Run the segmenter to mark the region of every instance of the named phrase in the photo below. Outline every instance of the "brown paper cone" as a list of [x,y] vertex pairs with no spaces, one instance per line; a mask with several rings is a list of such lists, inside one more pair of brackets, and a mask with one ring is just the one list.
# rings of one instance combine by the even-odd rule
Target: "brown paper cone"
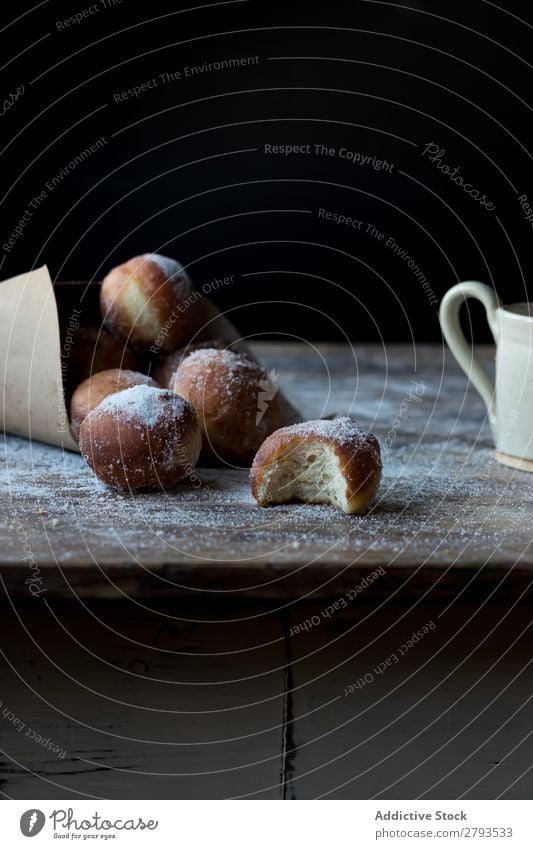
[[2,387],[2,399],[0,415],[0,425],[4,431],[74,451],[78,448],[70,433],[68,416],[65,404],[61,366],[59,322],[54,290],[47,267],[42,267],[0,283],[0,367]]
[[[68,450],[80,451],[71,435],[63,385],[62,363],[68,363],[68,349],[62,352],[57,304],[54,289],[47,267],[45,266],[0,283],[0,369],[2,385],[2,402],[0,410],[0,426],[5,432],[51,444]],[[237,343],[240,351],[253,355],[235,327],[206,296],[203,302],[202,329],[197,335],[197,340],[220,337]],[[300,420],[299,414],[287,403],[287,420]]]

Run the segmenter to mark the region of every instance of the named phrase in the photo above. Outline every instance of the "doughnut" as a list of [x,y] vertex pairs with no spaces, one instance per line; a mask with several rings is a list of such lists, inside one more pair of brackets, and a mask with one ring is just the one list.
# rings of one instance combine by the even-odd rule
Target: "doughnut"
[[255,453],[265,438],[276,429],[294,420],[295,412],[285,399],[272,379],[262,367],[245,356],[229,350],[204,349],[193,352],[182,360],[176,371],[173,387],[175,392],[188,400],[195,408],[203,435],[204,460],[216,460],[238,465],[250,465]]
[[77,387],[72,396],[70,403],[70,415],[71,431],[74,439],[78,442],[80,426],[83,420],[103,399],[112,394],[132,387],[136,385],[143,384],[154,387],[158,385],[153,379],[142,373],[130,370],[116,369],[110,369],[100,372],[85,380]]
[[67,388],[70,392],[83,381],[92,375],[105,370],[119,368],[136,370],[139,366],[138,360],[131,350],[126,347],[123,342],[119,341],[103,328],[87,327],[80,327],[76,330],[62,330],[62,368]]
[[144,254],[135,257],[111,270],[104,279],[100,291],[100,309],[105,324],[114,335],[128,342],[134,350],[156,354],[170,352],[187,342],[195,332],[199,319],[199,303],[201,296],[193,290],[192,283],[182,266],[175,260],[156,254]]
[[140,384],[108,396],[86,416],[80,427],[79,444],[81,453],[96,476],[106,485],[119,490],[155,490],[171,485],[192,474],[201,449],[201,435],[194,409],[188,402],[170,390]]
[[197,350],[202,350],[208,348],[221,350],[226,348],[233,349],[233,343],[224,339],[211,339],[206,341],[189,344],[174,351],[159,361],[155,366],[153,371],[153,375],[158,384],[167,388],[173,388],[175,373],[182,359]]
[[254,459],[251,472],[252,494],[261,507],[293,501],[333,505],[348,514],[364,512],[373,499],[380,484],[382,467],[379,443],[374,435],[364,430],[348,417],[341,417],[331,420],[317,420],[305,422],[277,430],[264,441]]

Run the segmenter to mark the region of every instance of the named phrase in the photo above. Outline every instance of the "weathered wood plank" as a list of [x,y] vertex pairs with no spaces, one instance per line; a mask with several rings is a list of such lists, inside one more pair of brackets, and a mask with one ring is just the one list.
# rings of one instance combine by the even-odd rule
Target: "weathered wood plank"
[[256,507],[250,494],[247,470],[203,469],[198,473],[204,485],[198,490],[185,483],[167,494],[123,495],[107,490],[97,482],[78,455],[59,453],[57,449],[8,437],[0,457],[0,510],[5,518],[1,531],[0,571],[9,593],[27,595],[31,558],[37,563],[47,597],[76,595],[105,597],[195,594],[204,590],[265,597],[298,597],[312,593],[327,597],[352,584],[364,571],[383,564],[396,587],[410,575],[409,590],[445,575],[442,585],[464,580],[464,571],[481,565],[491,581],[496,571],[511,570],[518,581],[531,573],[533,565],[533,476],[501,466],[494,459],[483,405],[458,369],[438,347],[358,347],[321,345],[317,353],[305,347],[265,343],[255,349],[267,368],[277,367],[286,393],[297,402],[307,416],[350,412],[379,436],[384,446],[384,479],[377,503],[366,516],[348,517],[326,506],[286,505],[265,510]]
[[[0,622],[1,675],[0,738],[0,791],[13,798],[185,798],[280,798],[281,748],[284,695],[284,640],[281,619],[248,602],[245,608],[234,604],[205,606],[190,601],[157,606],[100,602],[88,607],[56,601],[50,607],[36,602],[2,607]],[[60,750],[55,752],[38,741],[36,734]]]
[[[291,612],[292,641],[291,746],[288,798],[306,799],[320,797],[342,799],[365,798],[411,799],[492,798],[522,799],[531,797],[531,701],[533,694],[531,671],[531,605],[495,604],[480,593],[476,605],[426,603],[399,606],[394,600],[379,607],[365,600],[352,603],[330,616],[322,614],[328,605],[298,605]],[[426,626],[427,632],[402,654],[408,640]],[[294,627],[308,620],[311,626],[294,634]]]

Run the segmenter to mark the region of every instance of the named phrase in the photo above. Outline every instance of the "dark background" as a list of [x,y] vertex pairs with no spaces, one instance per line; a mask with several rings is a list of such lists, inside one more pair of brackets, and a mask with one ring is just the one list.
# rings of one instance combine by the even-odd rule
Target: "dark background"
[[[238,307],[233,316],[244,334],[293,334],[302,338],[407,341],[439,341],[438,300],[457,280],[480,279],[493,284],[505,301],[525,300],[530,276],[532,231],[517,198],[525,192],[533,204],[531,180],[531,3],[514,1],[501,8],[490,2],[348,2],[306,3],[266,2],[190,3],[102,3],[79,23],[59,29],[58,22],[95,4],[49,2],[3,6],[0,90],[2,101],[22,85],[25,91],[0,118],[1,148],[2,246],[28,208],[32,213],[14,247],[0,250],[2,279],[46,262],[55,279],[99,279],[110,267],[132,255],[154,250],[179,258],[198,284],[233,273],[235,282],[213,296],[222,309]],[[393,163],[392,174],[323,155],[266,156],[264,144],[316,144],[346,148]],[[421,152],[430,141],[445,149],[442,159],[495,204],[490,212],[441,173]],[[106,144],[67,174],[34,210],[30,200],[78,154],[103,136]],[[185,66],[244,56],[259,56],[257,64],[184,78]],[[386,234],[381,242],[367,233],[318,219],[319,207],[354,217]],[[433,303],[410,267],[383,242],[390,236],[416,263],[435,296]],[[115,94],[156,78],[159,84],[137,97],[115,103]],[[480,310],[472,307],[480,338],[488,338]],[[163,85],[159,74],[181,72],[183,78]]]

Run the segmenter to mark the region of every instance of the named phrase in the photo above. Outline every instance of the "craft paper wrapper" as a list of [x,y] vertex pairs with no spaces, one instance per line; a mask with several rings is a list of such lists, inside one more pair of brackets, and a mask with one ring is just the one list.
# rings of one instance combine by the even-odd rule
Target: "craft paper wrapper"
[[[71,435],[64,394],[61,359],[61,345],[58,309],[54,288],[47,267],[42,267],[0,283],[0,366],[2,385],[0,425],[5,432],[47,443],[64,449],[79,451],[78,447]],[[210,337],[220,337],[237,342],[240,338],[235,328],[207,298],[203,298],[206,321]]]
[[7,432],[76,451],[77,446],[70,433],[68,416],[66,411],[61,367],[59,321],[54,289],[47,268],[45,266],[0,283],[0,366],[2,378],[1,426]]

